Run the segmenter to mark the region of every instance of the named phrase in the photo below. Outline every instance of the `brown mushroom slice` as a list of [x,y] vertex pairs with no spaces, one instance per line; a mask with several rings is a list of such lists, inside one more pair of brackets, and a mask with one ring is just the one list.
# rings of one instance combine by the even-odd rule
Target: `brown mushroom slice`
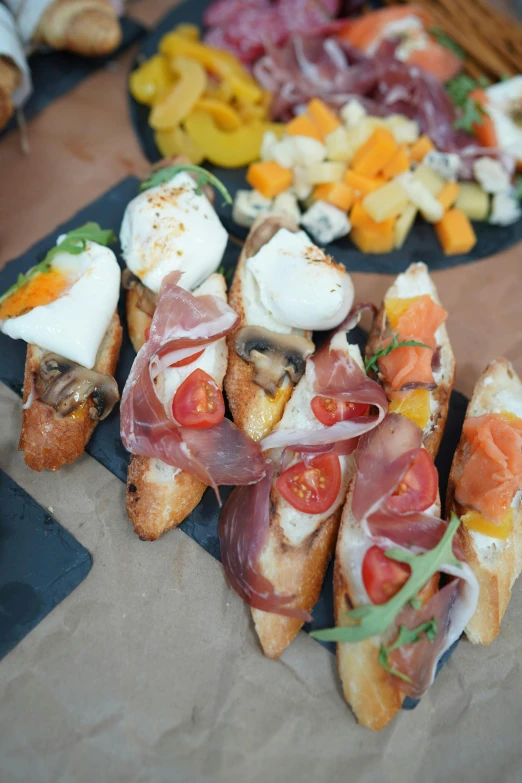
[[117,384],[114,378],[85,368],[55,353],[46,353],[42,359],[39,372],[40,378],[45,390],[38,400],[54,408],[59,415],[64,417],[72,413],[81,405],[90,399],[92,403],[89,409],[89,417],[94,420],[101,420],[107,417],[119,399],[119,393]]
[[235,337],[234,348],[237,354],[246,361],[253,365],[254,371],[253,381],[271,395],[275,395],[286,374],[293,384],[297,383],[304,373],[305,369],[306,359],[314,353],[315,347],[313,342],[309,339],[300,335],[277,333],[260,326],[246,326],[238,330]]
[[285,212],[273,212],[271,213],[264,213],[256,219],[245,242],[244,249],[244,257],[247,259],[253,256],[277,234],[279,230],[284,228],[293,233],[299,232],[299,227],[293,218]]
[[156,308],[157,299],[156,295],[141,282],[138,277],[133,274],[127,267],[122,274],[122,287],[127,291],[136,290],[136,306],[143,312],[152,317]]

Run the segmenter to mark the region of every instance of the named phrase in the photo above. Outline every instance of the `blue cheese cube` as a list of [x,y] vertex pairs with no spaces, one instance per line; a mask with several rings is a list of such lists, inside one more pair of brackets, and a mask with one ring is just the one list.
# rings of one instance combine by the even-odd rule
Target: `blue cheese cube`
[[445,180],[450,181],[456,181],[460,172],[461,164],[460,156],[455,153],[445,153],[437,151],[429,151],[423,159],[423,164],[428,166],[441,177]]
[[351,225],[346,214],[336,207],[322,200],[318,200],[313,204],[301,218],[301,224],[313,237],[320,245],[325,245],[335,240],[347,235],[350,231]]
[[482,157],[475,161],[473,165],[473,173],[477,181],[485,192],[490,193],[506,193],[510,191],[511,187],[511,182],[510,177],[498,160],[487,157]]
[[512,224],[518,221],[522,216],[522,210],[516,198],[513,193],[502,192],[494,194],[492,201],[492,205],[491,214],[489,220],[490,223],[503,226]]
[[282,212],[288,214],[299,225],[301,214],[296,196],[292,192],[285,191],[276,196],[273,203],[272,210],[276,212]]
[[247,228],[251,227],[256,218],[261,214],[270,210],[272,206],[272,201],[264,196],[256,190],[238,190],[235,196],[232,213],[233,218],[236,223]]

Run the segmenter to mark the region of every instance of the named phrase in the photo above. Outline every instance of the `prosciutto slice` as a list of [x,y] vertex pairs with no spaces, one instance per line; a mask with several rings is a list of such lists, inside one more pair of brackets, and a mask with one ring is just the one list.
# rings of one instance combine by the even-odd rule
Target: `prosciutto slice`
[[331,349],[329,341],[306,363],[306,378],[316,394],[339,401],[363,403],[377,408],[377,414],[358,417],[351,420],[339,422],[329,427],[314,430],[308,429],[278,429],[266,437],[261,443],[263,450],[275,448],[284,448],[288,446],[311,447],[318,445],[325,446],[351,440],[374,428],[384,419],[388,406],[387,398],[379,384],[367,377],[355,360],[343,351]]
[[252,486],[237,487],[230,495],[221,514],[218,527],[218,532],[222,562],[228,582],[243,600],[251,606],[262,610],[300,619],[306,622],[311,619],[306,611],[290,606],[296,596],[282,596],[276,593],[271,583],[261,572],[259,566],[259,557],[267,538],[270,524],[270,498],[274,469],[271,463],[262,481]]
[[150,337],[138,353],[123,391],[121,406],[121,436],[124,445],[131,453],[158,459],[174,467],[187,471],[215,489],[221,484],[242,485],[257,482],[265,475],[267,467],[259,445],[252,441],[228,419],[210,428],[198,430],[180,427],[173,419],[170,405],[164,406],[159,397],[154,380],[164,367],[223,337],[237,327],[240,319],[231,308],[217,297],[209,296],[196,297],[178,286],[179,272],[173,272],[164,279],[150,330]]

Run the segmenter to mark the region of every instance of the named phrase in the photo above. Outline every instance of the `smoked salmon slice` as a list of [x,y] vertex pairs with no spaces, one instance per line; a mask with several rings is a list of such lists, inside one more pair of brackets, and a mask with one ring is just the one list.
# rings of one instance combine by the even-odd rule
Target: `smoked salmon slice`
[[492,522],[500,525],[516,493],[521,488],[522,466],[522,420],[514,418],[509,419],[499,414],[487,414],[479,417],[471,417],[464,422],[464,432],[471,446],[471,455],[466,464],[463,472],[456,483],[455,498],[460,505],[475,509]]
[[430,348],[408,347],[398,347],[385,356],[379,359],[379,369],[382,376],[386,392],[396,392],[411,384],[429,386],[434,384],[432,368],[432,360],[433,352]]
[[397,323],[397,331],[401,339],[406,340],[415,340],[426,344],[435,349],[436,345],[435,334],[438,329],[445,321],[448,314],[446,310],[439,305],[427,294],[417,297],[408,308],[400,317]]
[[[354,20],[350,20],[337,35],[370,56],[374,54],[383,40],[396,41],[398,45],[398,59],[419,67],[430,73],[440,81],[445,82],[452,78],[461,70],[462,62],[450,49],[438,43],[429,31],[435,25],[431,15],[419,6],[409,5],[385,8],[372,12]],[[400,47],[406,42],[407,46]]]

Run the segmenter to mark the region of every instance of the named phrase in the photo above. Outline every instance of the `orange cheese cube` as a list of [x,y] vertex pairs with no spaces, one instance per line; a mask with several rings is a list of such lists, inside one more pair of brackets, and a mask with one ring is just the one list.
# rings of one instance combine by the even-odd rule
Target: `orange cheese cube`
[[307,107],[307,111],[318,128],[323,138],[324,138],[339,127],[341,124],[337,116],[324,102],[317,98],[313,98],[309,103]]
[[367,177],[375,177],[390,161],[397,150],[398,146],[391,132],[387,128],[378,127],[364,144],[359,148],[355,154],[351,164],[352,171]]
[[267,198],[273,198],[290,187],[293,178],[292,171],[281,166],[277,163],[272,161],[261,161],[263,162],[252,163],[248,169],[246,179],[249,184]]
[[313,121],[309,115],[305,114],[301,114],[292,119],[285,127],[287,134],[294,136],[305,136],[313,138],[319,141],[324,140],[317,124]]
[[410,156],[411,160],[421,163],[424,158],[428,152],[435,150],[435,147],[427,135],[422,135],[415,143],[410,150]]
[[353,206],[350,215],[350,221],[353,227],[363,227],[371,229],[374,233],[383,233],[388,234],[391,229],[392,231],[395,220],[390,218],[381,222],[376,222],[369,214],[364,207],[361,202],[356,202]]
[[467,216],[460,209],[451,209],[445,213],[440,221],[435,224],[435,229],[443,250],[446,255],[455,255],[468,253],[474,246],[477,240],[474,230]]
[[311,197],[314,201],[319,200],[325,201],[337,207],[346,213],[352,204],[354,197],[354,192],[349,186],[341,182],[334,182],[330,183],[323,183],[316,186]]
[[[361,252],[369,254],[384,253],[390,252],[393,248],[394,242],[393,224],[388,231],[384,231],[380,230],[377,232],[368,226],[362,226],[352,227],[350,234],[351,239],[355,245]],[[379,224],[380,227],[384,224]]]
[[381,187],[386,183],[383,177],[379,177],[371,178],[360,175],[351,170],[347,170],[344,176],[344,183],[352,188],[356,196],[365,196]]
[[388,163],[382,168],[382,176],[386,179],[391,179],[396,176],[409,170],[410,164],[410,158],[404,146],[400,146],[396,151]]
[[460,185],[456,182],[451,181],[446,183],[438,194],[436,198],[442,205],[445,211],[446,211],[453,207],[458,197],[460,190]]

